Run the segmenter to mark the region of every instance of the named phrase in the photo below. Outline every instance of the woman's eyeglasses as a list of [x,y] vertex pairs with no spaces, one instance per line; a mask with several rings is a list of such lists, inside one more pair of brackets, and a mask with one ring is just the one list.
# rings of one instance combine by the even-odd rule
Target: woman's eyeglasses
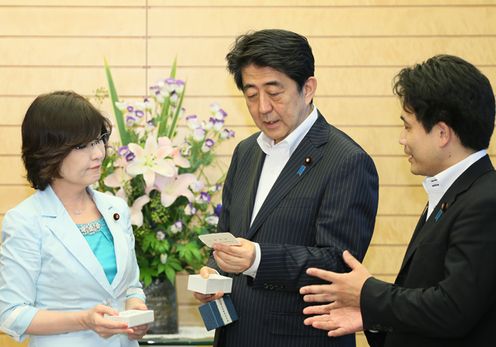
[[77,145],[73,149],[79,150],[88,149],[86,148],[91,148],[91,149],[95,147],[104,146],[108,143],[109,135],[111,134],[107,133],[103,133],[94,140],[89,142],[90,143]]

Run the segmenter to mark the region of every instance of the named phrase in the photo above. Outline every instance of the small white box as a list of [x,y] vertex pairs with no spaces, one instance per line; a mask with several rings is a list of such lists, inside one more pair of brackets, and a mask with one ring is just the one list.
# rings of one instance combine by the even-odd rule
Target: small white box
[[188,281],[188,285],[187,289],[191,291],[198,292],[204,294],[214,294],[219,291],[226,293],[231,293],[232,285],[232,278],[224,276],[217,274],[210,274],[208,280],[200,276],[202,275],[189,275]]
[[150,323],[154,321],[154,310],[126,310],[119,312],[119,316],[114,316],[104,315],[104,318],[109,320],[128,323],[129,328]]

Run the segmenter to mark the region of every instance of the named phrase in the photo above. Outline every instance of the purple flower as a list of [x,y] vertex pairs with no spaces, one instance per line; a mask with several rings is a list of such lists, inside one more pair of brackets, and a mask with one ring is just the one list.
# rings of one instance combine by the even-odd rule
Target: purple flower
[[209,187],[208,191],[213,194],[214,193],[221,190],[222,186],[223,185],[218,183],[214,185]]
[[205,220],[207,223],[208,224],[213,225],[217,225],[218,223],[219,217],[214,215],[213,215],[206,217]]
[[176,221],[170,228],[171,232],[174,234],[178,233],[178,232],[182,231],[183,227],[183,223],[180,221]]
[[206,131],[203,128],[199,127],[200,128],[196,128],[193,133],[193,139],[198,142],[203,140],[205,136]]
[[189,115],[185,117],[186,121],[196,121],[198,119],[197,115]]
[[209,194],[205,192],[201,192],[199,198],[200,202],[207,203],[209,203],[211,199],[211,198],[210,194]]
[[144,116],[144,112],[140,110],[136,110],[135,113],[135,115],[139,118],[143,117]]
[[125,156],[125,158],[127,162],[131,161],[135,158],[135,154],[134,153],[129,151]]
[[212,115],[218,120],[224,120],[224,119],[227,115],[227,113],[216,103],[214,103],[210,105],[210,110]]
[[212,139],[208,138],[207,138],[202,146],[202,150],[204,153],[209,152],[214,145],[215,143]]
[[188,206],[187,204],[184,210],[184,213],[187,215],[194,215],[197,211],[197,210],[193,205],[192,203],[188,203]]
[[235,132],[231,130],[227,129],[223,129],[221,133],[220,134],[221,139],[229,139],[234,137],[235,136]]
[[127,106],[127,111],[129,112],[133,112],[134,109],[133,106],[129,106],[131,105]]
[[221,108],[218,110],[218,114],[219,113],[221,114],[223,118],[227,117],[227,113]]
[[224,123],[224,120],[222,119],[216,119],[216,122],[214,124],[214,129],[217,131],[221,131],[219,130],[223,127]]
[[187,144],[189,143],[184,143],[180,148],[180,152],[183,157],[188,157],[191,153],[191,145]]
[[119,156],[123,156],[127,154],[129,151],[128,146],[120,146],[118,149],[118,154]]
[[217,204],[214,209],[214,214],[219,217],[220,217],[220,216],[222,209],[222,204]]
[[179,79],[175,79],[174,81],[174,85],[175,84],[178,86],[182,86],[186,83],[184,81]]
[[165,239],[165,235],[163,231],[157,231],[156,234],[156,239],[160,241]]
[[127,126],[131,126],[134,125],[137,119],[136,117],[129,115],[127,115],[126,118],[126,124]]

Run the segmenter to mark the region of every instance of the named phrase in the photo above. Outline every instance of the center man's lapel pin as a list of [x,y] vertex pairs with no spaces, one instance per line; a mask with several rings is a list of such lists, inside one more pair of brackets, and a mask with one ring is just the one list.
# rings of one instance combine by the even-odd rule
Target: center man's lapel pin
[[304,160],[304,164],[300,166],[298,170],[297,169],[297,173],[300,177],[302,175],[306,168],[306,167],[310,165],[312,161],[312,158],[310,157],[306,157]]

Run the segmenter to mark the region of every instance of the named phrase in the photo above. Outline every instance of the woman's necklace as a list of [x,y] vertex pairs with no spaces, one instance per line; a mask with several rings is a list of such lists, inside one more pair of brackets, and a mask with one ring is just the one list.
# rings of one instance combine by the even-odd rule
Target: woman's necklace
[[78,208],[70,207],[68,205],[64,204],[63,204],[65,208],[73,214],[78,216],[82,214],[87,208],[88,204],[86,203],[87,199],[85,194],[80,201],[79,205],[82,207]]
[[80,215],[84,212],[86,208],[84,207],[80,209],[76,209],[72,211],[75,215]]

